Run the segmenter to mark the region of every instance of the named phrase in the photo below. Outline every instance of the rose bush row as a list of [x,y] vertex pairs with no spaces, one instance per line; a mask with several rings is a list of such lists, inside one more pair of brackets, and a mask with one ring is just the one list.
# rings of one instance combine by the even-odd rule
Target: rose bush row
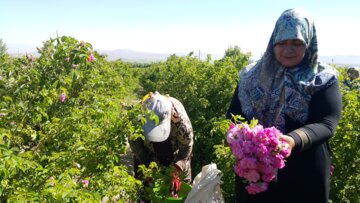
[[[0,201],[19,202],[29,201],[54,202],[92,202],[136,199],[142,186],[134,177],[123,161],[123,156],[127,150],[126,138],[141,136],[142,109],[136,102],[147,92],[157,90],[180,99],[184,104],[192,121],[195,135],[193,163],[193,176],[201,171],[202,166],[214,162],[223,173],[222,181],[227,184],[221,185],[226,202],[233,202],[234,166],[235,160],[226,142],[225,136],[230,124],[224,115],[238,80],[238,71],[250,62],[250,54],[241,52],[239,47],[229,48],[221,60],[212,60],[210,55],[205,59],[200,59],[191,52],[186,56],[171,55],[166,61],[149,64],[126,63],[121,61],[108,61],[94,50],[90,43],[83,42],[67,36],[47,40],[38,50],[39,56],[29,55],[19,58],[13,58],[8,55],[1,55],[0,64]],[[343,96],[343,115],[336,133],[331,141],[335,170],[331,180],[331,198],[333,202],[358,202],[360,197],[356,185],[359,180],[359,126],[360,118],[358,110],[360,106],[358,89],[352,89],[342,86]],[[340,67],[341,85],[346,76]]]

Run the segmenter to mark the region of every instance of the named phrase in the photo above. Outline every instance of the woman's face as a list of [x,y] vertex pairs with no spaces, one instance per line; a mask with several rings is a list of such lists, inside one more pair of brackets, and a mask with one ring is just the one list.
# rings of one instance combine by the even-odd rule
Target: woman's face
[[285,67],[290,68],[291,68],[299,64],[303,59],[305,55],[306,48],[304,44],[301,40],[295,39],[291,39],[293,40],[286,40],[278,42],[274,47],[275,58],[277,59],[279,63]]

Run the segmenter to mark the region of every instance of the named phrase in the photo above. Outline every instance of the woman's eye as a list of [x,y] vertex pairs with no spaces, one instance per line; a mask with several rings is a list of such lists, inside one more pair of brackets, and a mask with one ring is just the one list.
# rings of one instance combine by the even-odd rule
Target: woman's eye
[[304,46],[304,43],[302,41],[296,40],[297,41],[293,41],[293,45],[299,47],[300,46]]

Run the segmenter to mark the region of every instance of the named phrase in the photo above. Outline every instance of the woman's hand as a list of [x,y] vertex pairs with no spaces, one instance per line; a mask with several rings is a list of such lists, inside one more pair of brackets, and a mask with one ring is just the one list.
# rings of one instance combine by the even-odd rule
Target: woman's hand
[[293,138],[289,136],[285,135],[279,135],[280,140],[282,140],[286,142],[288,144],[289,148],[289,152],[287,156],[288,157],[290,156],[292,151],[295,146],[295,142]]
[[174,163],[174,166],[177,172],[182,172],[182,170],[181,166],[180,166],[176,163]]
[[181,116],[179,112],[177,112],[177,111],[174,107],[173,105],[171,115],[172,115],[171,118],[172,122],[175,123],[179,123],[181,120]]

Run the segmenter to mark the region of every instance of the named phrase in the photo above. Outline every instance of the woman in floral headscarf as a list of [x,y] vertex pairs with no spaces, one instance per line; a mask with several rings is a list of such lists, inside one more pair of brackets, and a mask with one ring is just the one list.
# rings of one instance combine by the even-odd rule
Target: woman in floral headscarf
[[275,126],[284,134],[279,137],[289,143],[291,154],[287,159],[286,166],[278,171],[277,180],[271,183],[267,191],[253,195],[247,193],[240,177],[236,176],[236,202],[246,203],[251,202],[276,202],[327,203],[329,194],[330,160],[328,140],[333,135],[339,120],[342,106],[336,70],[332,67],[317,61],[317,55],[318,49],[316,33],[314,24],[304,11],[299,9],[290,9],[283,12],[277,21],[265,53],[259,61],[243,69],[240,73],[240,81],[237,86],[226,117],[230,119],[232,114],[241,115],[248,120],[255,118],[265,127]]

